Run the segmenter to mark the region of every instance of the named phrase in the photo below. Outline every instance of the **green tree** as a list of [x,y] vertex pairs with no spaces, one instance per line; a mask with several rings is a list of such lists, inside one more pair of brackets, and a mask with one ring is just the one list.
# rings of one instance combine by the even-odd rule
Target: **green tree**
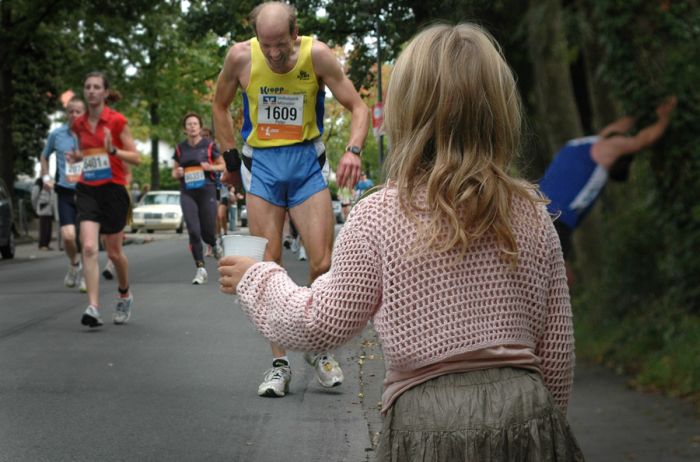
[[0,41],[3,45],[0,49],[0,176],[9,184],[13,183],[16,172],[31,172],[35,161],[41,150],[49,125],[48,115],[59,107],[58,97],[65,88],[81,88],[81,78],[87,69],[99,68],[108,70],[119,67],[118,57],[131,31],[130,25],[153,7],[153,2],[142,0],[107,0],[98,3],[82,0],[67,0],[48,2],[33,0],[1,0],[0,5]]

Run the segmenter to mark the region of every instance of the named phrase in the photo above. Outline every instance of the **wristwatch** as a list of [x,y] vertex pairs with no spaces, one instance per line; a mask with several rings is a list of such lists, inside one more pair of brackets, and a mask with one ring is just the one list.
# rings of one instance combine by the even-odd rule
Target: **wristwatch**
[[109,151],[108,150],[109,155],[111,155],[113,156],[117,154],[117,148],[114,146],[113,145]]
[[362,150],[362,148],[357,146],[349,145],[346,148],[346,152],[351,152],[356,155],[359,156],[361,156]]

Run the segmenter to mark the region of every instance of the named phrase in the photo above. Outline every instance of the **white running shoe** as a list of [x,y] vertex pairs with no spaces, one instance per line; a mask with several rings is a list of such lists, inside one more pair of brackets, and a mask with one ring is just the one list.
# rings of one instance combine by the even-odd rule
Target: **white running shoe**
[[206,284],[208,279],[208,275],[206,270],[204,267],[200,267],[198,268],[197,269],[196,274],[193,280],[192,279],[192,284],[198,285],[205,284]]
[[79,287],[79,291],[82,293],[87,293],[86,281],[85,280],[84,276],[81,275],[80,280]]
[[131,311],[131,307],[133,303],[133,296],[130,292],[128,298],[119,297],[118,300],[113,318],[114,324],[121,325],[126,323],[130,319]]
[[222,258],[223,254],[223,249],[220,244],[217,243],[213,248],[213,254],[214,258],[218,260],[218,259]]
[[298,257],[300,261],[303,261],[307,260],[307,257],[304,246],[300,244],[299,249]]
[[103,277],[108,280],[110,280],[114,279],[115,269],[115,268],[113,263],[109,258],[102,272]]
[[300,238],[298,237],[291,241],[290,248],[290,250],[295,253],[298,252],[299,252],[300,246]]
[[83,315],[81,320],[81,324],[92,328],[102,326],[103,322],[101,317],[97,308],[91,305],[89,305],[85,311]]
[[262,397],[282,397],[289,392],[289,385],[292,375],[290,366],[282,361],[275,361],[272,368],[266,371],[263,382],[260,385],[258,389],[258,395]]
[[80,274],[80,265],[73,265],[71,264],[64,278],[64,284],[66,287],[73,288],[75,287],[78,281]]
[[319,383],[326,388],[330,388],[341,385],[344,379],[343,373],[338,363],[332,355],[328,353],[322,354],[305,353],[304,358],[308,364],[314,366]]

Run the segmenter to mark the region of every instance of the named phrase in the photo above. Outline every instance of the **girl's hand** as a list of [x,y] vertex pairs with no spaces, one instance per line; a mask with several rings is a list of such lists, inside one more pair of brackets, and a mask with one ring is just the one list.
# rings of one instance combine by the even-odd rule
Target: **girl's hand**
[[236,294],[236,287],[247,271],[257,262],[253,258],[238,256],[228,256],[220,259],[218,263],[218,267],[220,275],[219,281],[220,283],[220,291],[223,293],[232,295]]

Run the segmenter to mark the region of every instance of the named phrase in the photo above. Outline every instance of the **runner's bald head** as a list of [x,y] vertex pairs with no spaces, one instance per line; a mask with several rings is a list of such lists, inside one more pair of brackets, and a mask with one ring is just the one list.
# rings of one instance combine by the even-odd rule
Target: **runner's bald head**
[[251,24],[257,37],[258,34],[258,27],[269,28],[276,28],[287,27],[291,36],[295,35],[297,27],[296,9],[292,6],[283,2],[273,1],[262,3],[254,8],[251,12],[250,17]]

